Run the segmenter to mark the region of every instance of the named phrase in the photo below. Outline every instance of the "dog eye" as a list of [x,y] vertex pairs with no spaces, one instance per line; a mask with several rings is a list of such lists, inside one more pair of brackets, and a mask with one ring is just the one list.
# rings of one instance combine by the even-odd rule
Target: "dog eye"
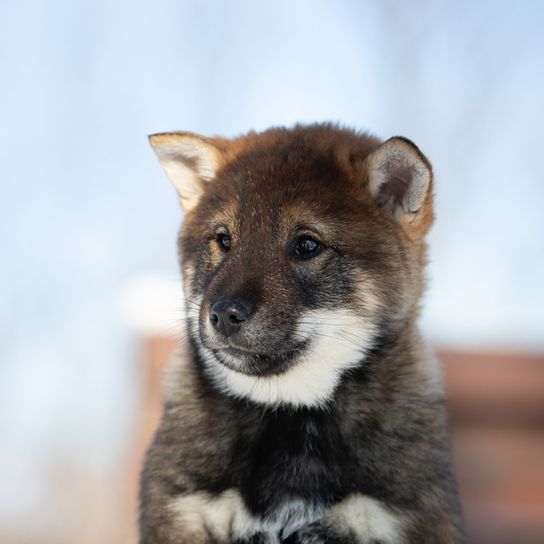
[[294,251],[295,249],[295,256],[299,259],[308,259],[313,257],[319,254],[323,248],[322,244],[313,238],[309,236],[303,236],[298,238],[295,244]]
[[217,242],[220,247],[223,251],[227,251],[230,249],[231,245],[231,237],[227,234],[223,233],[219,233],[217,237]]

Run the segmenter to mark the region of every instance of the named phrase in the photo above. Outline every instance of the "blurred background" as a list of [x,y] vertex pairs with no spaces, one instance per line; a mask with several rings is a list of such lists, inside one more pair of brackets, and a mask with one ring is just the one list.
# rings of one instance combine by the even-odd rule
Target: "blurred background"
[[147,144],[146,134],[177,129],[230,136],[275,125],[331,120],[386,137],[399,134],[412,138],[433,161],[436,175],[437,221],[431,235],[430,283],[421,325],[443,359],[450,406],[455,460],[472,543],[544,543],[544,161],[542,127],[544,123],[544,3],[538,2],[396,0],[368,1],[220,1],[26,0],[0,3],[0,183],[0,544],[135,543],[137,473],[159,410],[159,376],[178,338],[182,301],[174,240],[182,215],[175,194]]

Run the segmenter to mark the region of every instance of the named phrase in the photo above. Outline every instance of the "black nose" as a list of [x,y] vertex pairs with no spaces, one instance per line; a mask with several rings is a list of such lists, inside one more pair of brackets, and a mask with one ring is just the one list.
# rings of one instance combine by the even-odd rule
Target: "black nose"
[[236,300],[221,300],[212,304],[210,315],[210,320],[214,328],[224,335],[228,337],[234,334],[240,329],[243,322],[248,318],[250,311],[244,304]]

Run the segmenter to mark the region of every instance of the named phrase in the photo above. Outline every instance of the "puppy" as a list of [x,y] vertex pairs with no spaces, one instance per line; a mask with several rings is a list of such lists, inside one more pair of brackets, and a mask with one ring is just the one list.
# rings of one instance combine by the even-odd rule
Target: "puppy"
[[383,142],[369,135],[325,124],[274,129],[229,140],[180,132],[153,135],[149,138],[164,170],[177,189],[185,218],[178,238],[186,302],[187,341],[168,375],[163,417],[146,460],[141,481],[140,544],[280,544],[383,544],[464,543],[462,520],[451,465],[439,368],[418,332],[417,324],[426,258],[425,236],[433,221],[433,177],[430,163],[412,142],[398,136]]

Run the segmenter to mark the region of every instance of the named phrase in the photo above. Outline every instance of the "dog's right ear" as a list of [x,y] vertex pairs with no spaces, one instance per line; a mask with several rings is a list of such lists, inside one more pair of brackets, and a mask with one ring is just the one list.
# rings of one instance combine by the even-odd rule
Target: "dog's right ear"
[[215,176],[217,171],[223,162],[224,152],[212,140],[188,132],[173,132],[149,135],[149,141],[168,177],[176,187],[183,209],[187,212],[196,206],[203,193],[205,184],[210,182]]

